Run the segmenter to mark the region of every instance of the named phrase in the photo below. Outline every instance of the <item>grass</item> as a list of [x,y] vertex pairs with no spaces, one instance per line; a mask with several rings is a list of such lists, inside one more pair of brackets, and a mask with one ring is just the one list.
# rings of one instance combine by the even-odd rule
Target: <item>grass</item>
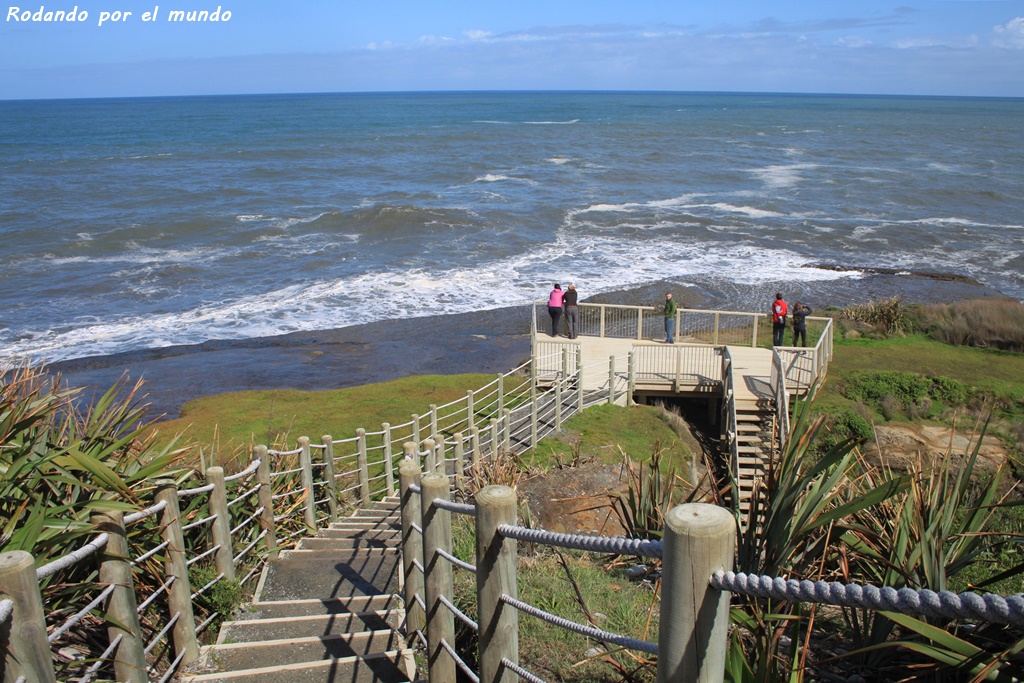
[[689,465],[691,452],[672,428],[660,415],[660,409],[650,406],[635,406],[625,409],[613,406],[602,405],[592,407],[564,422],[565,433],[559,437],[543,439],[534,451],[525,455],[523,460],[530,466],[546,470],[557,465],[593,459],[605,463],[621,463],[623,451],[634,461],[645,462],[657,451],[664,450],[662,454],[664,465],[678,470]]
[[256,443],[279,444],[292,441],[299,436],[308,436],[318,443],[320,436],[329,433],[336,438],[353,437],[357,428],[378,429],[381,423],[402,424],[409,422],[413,413],[424,414],[431,404],[442,405],[466,396],[467,390],[476,390],[494,380],[494,375],[476,374],[449,375],[426,375],[343,389],[321,391],[267,390],[236,392],[201,398],[183,405],[180,418],[155,424],[159,441],[168,441],[180,432],[179,444],[197,444],[220,453],[229,453]]

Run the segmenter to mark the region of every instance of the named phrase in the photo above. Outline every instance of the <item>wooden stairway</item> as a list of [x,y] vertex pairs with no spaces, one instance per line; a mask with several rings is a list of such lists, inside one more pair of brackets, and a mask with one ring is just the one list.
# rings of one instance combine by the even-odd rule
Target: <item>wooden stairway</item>
[[746,520],[751,507],[754,492],[758,485],[757,481],[766,477],[771,466],[775,417],[775,411],[771,401],[765,399],[755,400],[738,400],[736,404],[736,436],[739,457],[737,482],[738,490],[738,503],[742,521]]
[[397,498],[389,498],[360,510],[322,531],[318,537],[302,539],[294,550],[286,550],[264,567],[253,601],[244,607],[240,618],[222,624],[216,644],[202,647],[199,660],[179,679],[184,683],[386,683],[415,680],[415,663],[400,631],[405,615],[398,594],[400,590],[399,542],[401,533]]

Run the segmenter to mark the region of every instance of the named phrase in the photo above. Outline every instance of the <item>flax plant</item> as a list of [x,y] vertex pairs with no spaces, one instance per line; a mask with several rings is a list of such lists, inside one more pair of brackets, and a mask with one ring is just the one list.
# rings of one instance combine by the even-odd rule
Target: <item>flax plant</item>
[[[769,467],[766,477],[757,484],[746,519],[737,512],[737,524],[741,530],[738,540],[737,565],[739,572],[811,580],[834,578],[839,554],[839,540],[856,514],[896,495],[908,485],[904,478],[891,478],[869,489],[862,486],[855,472],[858,442],[855,438],[840,441],[819,457],[814,449],[824,424],[822,416],[812,420],[809,409],[815,392],[813,388],[807,398],[797,402],[787,447]],[[731,615],[738,628],[733,634],[726,675],[730,681],[804,681],[806,662],[800,655],[801,639],[809,641],[812,623],[799,603],[749,597],[738,604]]]
[[[881,585],[940,591],[949,590],[949,579],[977,562],[995,537],[1001,536],[990,528],[997,508],[1009,504],[998,496],[1003,470],[1001,466],[985,484],[976,484],[975,470],[982,440],[988,423],[983,424],[972,440],[974,444],[960,459],[949,449],[934,467],[919,458],[908,491],[860,514],[864,523],[850,530],[843,539],[853,552],[854,568],[869,582]],[[898,649],[905,648],[932,660],[934,667],[923,667],[929,671],[950,667],[972,676],[994,680],[1018,680],[1024,677],[1024,668],[1003,658],[1024,648],[1022,635],[1000,626],[982,625],[960,638],[953,620],[925,618],[848,608],[842,612],[859,648],[849,655],[864,666],[875,669],[893,661]],[[1024,573],[1024,563],[1003,569],[993,580],[1001,580]],[[870,468],[867,476],[889,477],[885,462],[879,468]],[[898,624],[906,637],[891,640]]]

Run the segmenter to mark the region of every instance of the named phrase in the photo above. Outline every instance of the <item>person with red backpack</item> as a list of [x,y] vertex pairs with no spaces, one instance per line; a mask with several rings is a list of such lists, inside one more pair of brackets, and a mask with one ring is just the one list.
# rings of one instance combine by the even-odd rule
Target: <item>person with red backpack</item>
[[771,306],[771,311],[773,326],[773,346],[781,346],[784,342],[784,336],[786,328],[786,317],[788,313],[788,306],[787,302],[783,300],[781,293],[776,293],[776,297]]

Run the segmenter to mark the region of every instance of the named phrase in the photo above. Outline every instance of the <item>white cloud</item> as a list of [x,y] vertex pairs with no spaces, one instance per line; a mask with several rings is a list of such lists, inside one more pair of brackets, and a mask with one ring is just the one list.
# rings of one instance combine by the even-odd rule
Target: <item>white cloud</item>
[[472,40],[480,40],[485,39],[491,36],[492,32],[484,30],[477,29],[473,29],[464,31],[463,34]]
[[873,44],[871,40],[860,36],[852,35],[839,38],[836,42],[840,47],[861,48],[872,46]]
[[444,36],[424,35],[419,37],[418,41],[420,44],[433,45],[443,44],[453,42],[452,38]]
[[995,26],[993,30],[995,34],[993,44],[999,47],[1018,49],[1024,49],[1024,17],[1016,17],[1010,21],[1005,25]]

